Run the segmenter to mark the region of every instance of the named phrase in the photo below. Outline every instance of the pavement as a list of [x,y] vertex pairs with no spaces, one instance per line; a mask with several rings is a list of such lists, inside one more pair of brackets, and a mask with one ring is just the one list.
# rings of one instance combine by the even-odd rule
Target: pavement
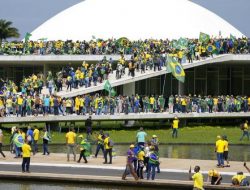
[[[120,179],[125,168],[126,158],[125,156],[118,156],[113,159],[113,164],[103,164],[103,157],[94,158],[90,157],[86,165],[83,161],[80,163],[73,161],[73,155],[68,163],[66,154],[58,153],[52,153],[49,155],[43,155],[39,153],[31,157],[31,173],[27,174],[21,173],[21,166],[22,158],[14,158],[14,156],[8,152],[5,152],[6,158],[0,157],[0,178],[5,179],[11,178],[23,179],[34,179],[39,178],[39,180],[65,181],[70,180],[76,182],[83,182],[94,183],[98,181],[98,184],[102,180],[103,184],[110,184],[130,185],[134,183],[134,180],[130,177],[125,182]],[[230,185],[231,179],[238,171],[243,171],[248,177],[250,176],[245,169],[242,162],[230,162],[231,167],[221,168],[216,168],[216,160],[202,160],[182,159],[160,158],[161,173],[156,173],[156,180],[152,183],[160,186],[158,187],[168,187],[177,185],[178,187],[182,186],[183,190],[192,186],[192,182],[188,181],[188,171],[190,167],[194,168],[195,164],[201,166],[201,171],[204,175],[204,181],[206,181],[208,171],[215,168],[220,172],[223,177],[223,185],[221,185],[219,189],[233,189]],[[141,186],[150,186],[146,179],[140,181]],[[207,189],[215,189],[206,183]]]

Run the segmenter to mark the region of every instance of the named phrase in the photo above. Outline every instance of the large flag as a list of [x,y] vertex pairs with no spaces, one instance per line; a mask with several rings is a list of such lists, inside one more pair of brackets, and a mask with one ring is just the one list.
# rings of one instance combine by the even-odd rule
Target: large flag
[[172,40],[171,42],[172,48],[179,49],[178,42],[177,40]]
[[167,62],[167,70],[171,72],[174,77],[178,80],[183,83],[185,82],[185,73],[183,68],[181,64],[177,61],[175,57],[169,56],[168,55]]
[[115,92],[114,88],[112,88],[110,94],[112,96],[116,96],[116,90]]
[[25,42],[29,41],[29,39],[32,35],[32,34],[27,32],[25,35]]
[[217,52],[217,50],[215,46],[211,44],[209,44],[209,46],[208,44],[206,48],[208,52],[216,54]]
[[119,46],[126,46],[130,43],[129,42],[128,38],[124,37],[119,38],[116,42]]
[[110,80],[106,80],[105,84],[104,85],[104,90],[108,91],[110,97],[111,96],[115,96],[116,94],[116,90],[115,92],[114,87],[113,89],[109,81]]
[[207,34],[200,32],[199,41],[203,43],[208,43],[210,39],[210,36]]
[[181,49],[186,49],[188,45],[188,40],[185,38],[180,38],[178,41],[178,45],[180,48]]
[[109,81],[110,80],[106,80],[105,84],[104,85],[104,90],[108,91],[110,93],[112,89],[111,85]]

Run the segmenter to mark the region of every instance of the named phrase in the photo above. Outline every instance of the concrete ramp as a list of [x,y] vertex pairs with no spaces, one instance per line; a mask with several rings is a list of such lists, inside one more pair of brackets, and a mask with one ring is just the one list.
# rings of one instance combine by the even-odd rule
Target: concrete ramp
[[[162,75],[169,73],[164,65],[160,71],[146,70],[146,72],[141,74],[141,72],[135,72],[135,77],[128,76],[128,69],[126,69],[126,74],[120,79],[116,79],[115,74],[115,70],[112,75],[111,73],[109,76],[109,80],[112,87],[114,87],[146,79]],[[223,54],[225,55],[220,55],[208,58],[204,60],[196,61],[192,63],[184,63],[182,64],[185,70],[186,69],[187,69],[204,65],[208,64],[212,64],[225,62],[236,61],[250,61],[250,55],[241,55]],[[72,91],[67,91],[65,86],[64,88],[63,86],[63,91],[56,93],[56,95],[67,98],[69,97],[73,97],[79,95],[87,94],[93,92],[103,90],[104,86],[104,82],[102,83],[98,83],[97,86],[92,86],[87,88],[83,87],[81,87],[77,89],[72,89]],[[44,94],[48,94],[48,89],[43,89],[42,93]]]

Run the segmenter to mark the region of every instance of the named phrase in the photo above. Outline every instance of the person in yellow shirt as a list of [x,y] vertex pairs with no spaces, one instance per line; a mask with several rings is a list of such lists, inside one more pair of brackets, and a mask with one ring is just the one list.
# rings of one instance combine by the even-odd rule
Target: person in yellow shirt
[[249,134],[248,129],[249,129],[248,125],[248,121],[247,119],[243,125],[242,132],[243,132],[241,137],[240,140],[241,142],[243,140],[244,136],[247,136],[249,142]]
[[143,146],[140,146],[140,150],[139,150],[137,155],[138,163],[137,172],[137,176],[141,179],[143,179],[143,173],[144,163],[144,159],[145,155],[144,148]]
[[22,115],[22,110],[23,98],[21,94],[19,97],[18,95],[17,102],[18,107],[17,118],[19,114],[21,117]]
[[34,154],[38,152],[38,143],[40,131],[38,129],[36,125],[33,127],[35,128],[33,132],[34,144]]
[[186,113],[187,100],[185,96],[181,98],[181,99],[182,113]]
[[175,117],[172,124],[172,138],[177,138],[179,125],[179,119],[176,117]]
[[109,164],[112,164],[112,153],[113,143],[111,139],[110,138],[108,133],[105,134],[104,145],[104,151],[105,149],[104,154],[105,162],[102,164],[108,164],[107,160],[107,156],[109,153],[109,157],[110,159]]
[[153,112],[154,105],[155,99],[153,95],[152,95],[149,100],[150,105],[151,109],[151,112]]
[[214,169],[210,170],[209,169],[208,175],[207,182],[211,182],[211,185],[220,185],[222,180],[222,177],[218,171]]
[[[249,186],[249,183],[246,177],[247,176],[242,173],[244,172],[237,172],[237,174],[232,177],[232,185],[235,186]],[[249,169],[246,165],[246,163],[244,163],[244,167],[249,171]]]
[[81,102],[80,101],[80,96],[77,96],[75,99],[75,111],[77,115],[80,115],[80,106]]
[[193,190],[204,190],[203,185],[204,181],[203,183],[203,176],[200,172],[200,168],[199,166],[195,166],[194,171],[195,173],[192,177],[191,172],[191,168],[190,166],[189,175],[189,179],[194,181]]
[[28,144],[26,140],[25,141],[25,142],[22,147],[22,151],[23,155],[22,154],[23,159],[22,164],[22,171],[23,173],[26,172],[30,173],[30,169],[29,171],[30,165],[31,149],[30,145]]
[[67,152],[67,161],[69,161],[70,153],[71,152],[73,153],[74,157],[74,161],[76,161],[75,144],[76,146],[75,142],[76,144],[76,133],[74,132],[74,128],[71,128],[69,132],[66,134],[66,138]]
[[226,135],[225,134],[222,138],[224,142],[225,145],[224,150],[223,156],[225,161],[227,162],[227,165],[223,166],[226,167],[230,167],[229,161],[228,158],[229,148],[228,147],[229,145],[228,140]]
[[213,99],[213,108],[214,112],[217,112],[218,110],[218,99],[219,98],[215,97]]
[[215,147],[215,151],[217,155],[217,158],[218,162],[217,167],[224,167],[224,157],[225,143],[222,139],[221,136],[217,136],[216,146]]
[[97,137],[97,146],[95,156],[96,159],[100,150],[101,149],[104,155],[104,140],[105,136],[104,135],[103,130],[100,130],[100,131]]

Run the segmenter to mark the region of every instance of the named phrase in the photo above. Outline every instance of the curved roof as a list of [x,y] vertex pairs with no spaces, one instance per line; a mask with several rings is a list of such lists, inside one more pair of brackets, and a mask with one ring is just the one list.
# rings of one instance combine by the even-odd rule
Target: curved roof
[[163,39],[167,38],[172,39],[178,39],[179,37],[198,38],[200,31],[214,36],[218,36],[220,32],[223,37],[229,37],[230,33],[237,37],[242,37],[243,34],[223,19],[212,12],[188,0],[86,0],[63,11],[50,19],[33,31],[31,39],[36,40],[40,38],[48,38],[48,40],[90,40],[93,36],[104,39],[126,37],[131,40],[146,39],[150,38],[159,39]]

